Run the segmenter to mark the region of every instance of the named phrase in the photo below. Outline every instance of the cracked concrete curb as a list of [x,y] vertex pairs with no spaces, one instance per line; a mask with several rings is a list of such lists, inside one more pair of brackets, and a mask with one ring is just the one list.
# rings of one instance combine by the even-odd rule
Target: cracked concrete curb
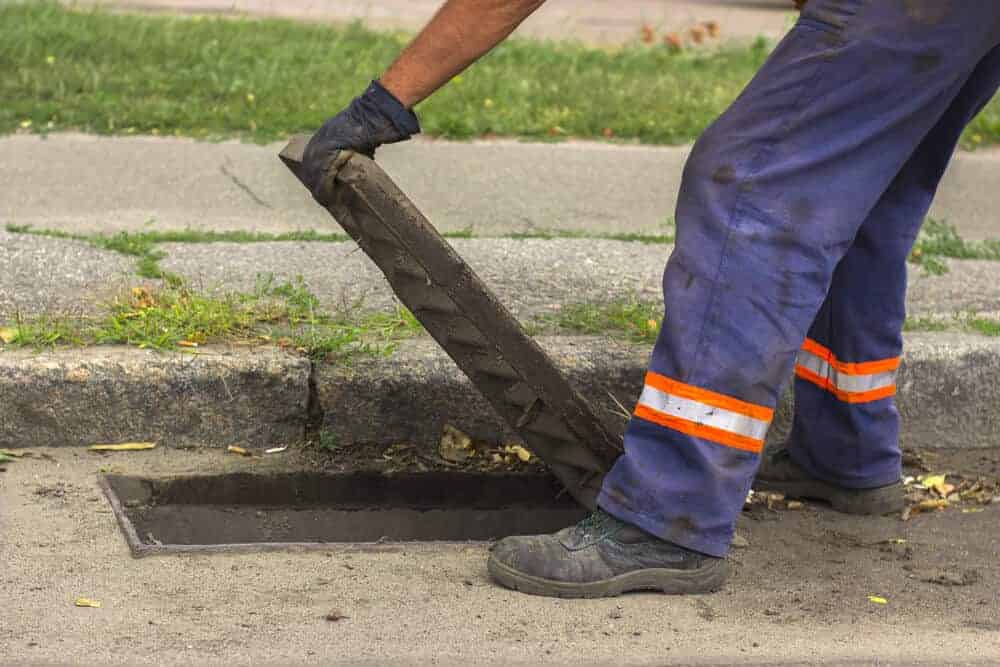
[[[174,447],[223,447],[230,444],[260,447],[301,442],[309,429],[323,429],[347,447],[408,441],[428,450],[436,449],[444,423],[449,423],[484,441],[505,442],[515,439],[452,362],[431,340],[423,338],[405,341],[390,358],[356,358],[349,364],[312,364],[304,358],[268,348],[221,348],[198,354],[164,354],[128,348],[94,348],[59,350],[36,354],[22,351],[0,353],[0,447],[84,445],[100,442],[155,440]],[[909,447],[982,448],[1000,445],[1000,339],[960,334],[921,334],[907,336],[907,351],[899,380],[899,409],[903,418],[902,443]],[[631,410],[643,378],[650,348],[597,337],[543,337],[538,340],[619,433],[625,424],[615,400]],[[770,438],[779,441],[790,424],[790,398],[780,408]]]

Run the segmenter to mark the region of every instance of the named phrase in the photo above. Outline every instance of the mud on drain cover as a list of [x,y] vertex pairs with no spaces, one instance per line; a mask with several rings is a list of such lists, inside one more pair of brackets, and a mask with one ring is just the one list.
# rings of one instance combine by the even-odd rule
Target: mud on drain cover
[[135,557],[159,553],[301,549],[329,549],[339,544],[368,545],[402,542],[445,542],[484,541],[509,535],[551,532],[575,523],[587,513],[567,495],[559,495],[560,486],[552,476],[442,472],[387,475],[366,472],[344,473],[299,472],[274,474],[244,473],[155,478],[105,474],[100,481]]

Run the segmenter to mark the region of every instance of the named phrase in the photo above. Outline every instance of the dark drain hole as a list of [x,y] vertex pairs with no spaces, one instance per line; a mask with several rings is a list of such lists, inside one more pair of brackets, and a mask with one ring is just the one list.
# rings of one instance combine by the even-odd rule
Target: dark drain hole
[[175,551],[220,551],[250,548],[321,547],[333,543],[363,543],[415,541],[482,541],[509,535],[552,532],[580,520],[586,512],[565,494],[560,496],[558,483],[550,476],[443,472],[390,475],[363,472],[340,474],[303,472],[272,474],[237,474],[160,478],[107,475],[101,479],[134,555]]

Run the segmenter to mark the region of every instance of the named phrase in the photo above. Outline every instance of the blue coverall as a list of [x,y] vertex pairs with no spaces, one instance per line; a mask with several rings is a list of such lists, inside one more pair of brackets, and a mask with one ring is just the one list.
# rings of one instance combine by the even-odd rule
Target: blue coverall
[[901,469],[894,377],[901,357],[907,258],[960,133],[1000,86],[1000,2],[993,0],[810,0],[802,16],[730,109],[712,124],[696,144],[686,166],[676,213],[678,239],[663,276],[665,319],[652,355],[644,390],[626,432],[625,451],[606,478],[598,502],[607,512],[671,542],[717,557],[727,554],[737,517],[752,482],[775,406],[794,372],[797,411],[788,446],[794,461],[815,477],[849,488],[870,488],[898,481]]

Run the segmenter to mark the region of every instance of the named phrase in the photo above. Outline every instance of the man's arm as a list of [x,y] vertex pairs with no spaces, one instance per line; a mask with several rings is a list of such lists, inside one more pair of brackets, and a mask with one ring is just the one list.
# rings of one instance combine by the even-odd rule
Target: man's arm
[[412,108],[507,37],[523,20],[542,4],[545,0],[448,0],[428,24],[379,80],[375,81],[345,109],[325,122],[306,146],[303,161],[303,178],[317,199],[322,201],[330,178],[330,167],[339,152],[346,149],[372,156],[379,145],[407,140],[421,130]]
[[545,0],[448,0],[432,19],[381,78],[381,83],[403,104],[409,108],[423,100],[510,35],[519,24],[543,4]]

